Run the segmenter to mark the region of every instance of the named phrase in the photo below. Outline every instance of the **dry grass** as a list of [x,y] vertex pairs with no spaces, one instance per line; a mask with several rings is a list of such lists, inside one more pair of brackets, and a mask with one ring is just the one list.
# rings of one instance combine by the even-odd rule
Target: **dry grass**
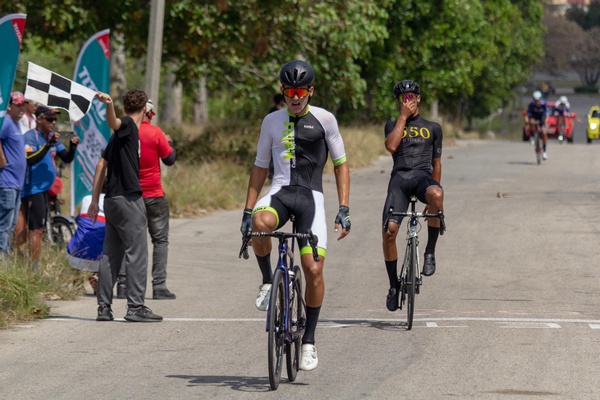
[[40,263],[41,267],[39,272],[35,272],[27,259],[14,254],[3,261],[0,270],[0,327],[5,327],[18,321],[25,321],[47,317],[50,309],[46,300],[66,300],[73,299],[84,293],[84,282],[86,278],[86,274],[71,268],[67,263],[64,249],[59,249],[44,243]]

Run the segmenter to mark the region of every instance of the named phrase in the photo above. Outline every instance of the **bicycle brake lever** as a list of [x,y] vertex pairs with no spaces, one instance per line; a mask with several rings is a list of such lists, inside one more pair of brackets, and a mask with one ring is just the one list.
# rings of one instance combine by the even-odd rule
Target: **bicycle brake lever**
[[308,240],[312,250],[313,256],[313,260],[314,258],[315,262],[319,262],[320,258],[317,251],[318,237],[318,236],[314,234],[309,229],[309,235],[310,235]]
[[440,231],[440,235],[443,235],[446,230],[445,219],[444,215],[440,210],[438,213],[439,218],[441,227]]
[[242,258],[242,256],[245,260],[249,259],[248,248],[248,246],[249,240],[251,236],[249,235],[244,235],[242,239],[242,245],[239,254],[238,258]]

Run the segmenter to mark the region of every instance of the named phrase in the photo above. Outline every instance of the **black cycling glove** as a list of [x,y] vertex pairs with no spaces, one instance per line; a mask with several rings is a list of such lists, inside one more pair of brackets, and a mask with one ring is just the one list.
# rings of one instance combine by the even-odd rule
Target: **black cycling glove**
[[252,209],[246,208],[243,212],[242,224],[240,229],[241,233],[245,236],[249,235],[252,231]]
[[349,232],[351,228],[351,222],[349,212],[349,207],[345,206],[340,206],[339,209],[338,213],[335,219],[335,224],[339,224],[343,227],[342,228]]

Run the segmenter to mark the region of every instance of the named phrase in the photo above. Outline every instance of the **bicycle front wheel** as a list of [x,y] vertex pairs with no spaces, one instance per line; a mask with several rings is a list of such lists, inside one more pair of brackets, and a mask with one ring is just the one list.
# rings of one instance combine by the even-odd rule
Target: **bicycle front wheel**
[[268,357],[269,379],[271,389],[276,390],[280,382],[285,334],[285,282],[283,272],[278,269],[275,273],[272,285],[268,313]]
[[285,344],[287,373],[289,381],[294,382],[296,378],[299,367],[299,363],[301,347],[301,336],[305,328],[306,316],[303,295],[303,288],[302,269],[297,265],[293,267],[295,279],[290,292],[290,328],[292,336],[292,342]]
[[410,239],[407,251],[410,251],[408,268],[406,277],[407,281],[407,330],[411,330],[412,328],[414,312],[415,292],[416,286],[416,271],[419,267],[417,264],[417,255],[416,240],[414,239]]
[[542,140],[539,133],[536,133],[535,136],[535,146],[536,160],[538,165],[541,164],[542,148]]

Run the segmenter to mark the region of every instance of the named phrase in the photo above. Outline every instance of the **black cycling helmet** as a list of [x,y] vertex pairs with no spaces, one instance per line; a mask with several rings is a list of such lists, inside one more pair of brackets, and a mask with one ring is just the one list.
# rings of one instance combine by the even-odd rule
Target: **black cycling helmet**
[[420,96],[420,89],[418,84],[414,80],[406,79],[399,82],[394,86],[393,93],[395,98],[398,99],[401,94],[408,93],[413,93]]
[[294,60],[286,63],[280,70],[280,80],[283,85],[294,87],[308,86],[312,86],[314,81],[315,76],[314,69],[307,62],[300,60]]

